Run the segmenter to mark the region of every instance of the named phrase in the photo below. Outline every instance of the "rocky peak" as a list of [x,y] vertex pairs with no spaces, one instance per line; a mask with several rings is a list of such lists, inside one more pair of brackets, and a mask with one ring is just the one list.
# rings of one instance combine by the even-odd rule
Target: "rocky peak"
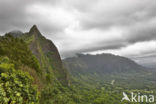
[[29,32],[30,34],[38,36],[41,36],[41,34],[36,25],[33,25]]

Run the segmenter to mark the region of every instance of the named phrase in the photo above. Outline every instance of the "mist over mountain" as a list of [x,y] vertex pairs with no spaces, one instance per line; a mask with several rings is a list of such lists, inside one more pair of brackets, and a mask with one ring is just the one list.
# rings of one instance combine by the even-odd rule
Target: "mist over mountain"
[[19,30],[14,30],[6,34],[10,34],[15,37],[19,37],[19,36],[23,35],[23,32]]
[[72,74],[76,74],[76,72],[83,73],[83,74],[88,73],[95,74],[93,73],[103,74],[101,75],[108,74],[130,74],[143,72],[147,71],[146,68],[127,58],[126,57],[116,56],[112,54],[101,54],[93,55],[87,54],[85,55],[81,54],[77,54],[77,57],[69,58],[68,58],[64,60],[65,64],[70,70],[70,71]]
[[156,104],[156,23],[156,17],[155,13],[156,7],[156,0],[0,0],[0,80],[0,104]]
[[[115,81],[115,84],[123,87],[124,86],[130,86],[132,85],[133,87],[141,86],[145,85],[145,83],[150,83],[150,81],[154,81],[156,79],[154,73],[155,73],[151,68],[147,68],[142,66],[138,64],[134,61],[128,58],[111,54],[99,54],[95,55],[87,54],[77,54],[77,56],[75,57],[67,58],[63,60],[64,64],[64,65],[68,70],[69,72],[73,77],[83,81],[86,83],[90,83],[93,84],[93,82],[97,84],[98,83],[111,83]],[[137,83],[137,84],[133,84],[133,83]],[[142,82],[139,81],[142,80]],[[138,85],[136,86],[134,85]],[[128,84],[129,82],[129,85]]]
[[[4,91],[10,90],[10,88],[14,91],[10,93],[13,94],[16,90],[21,93],[19,96],[27,100],[20,101],[22,102],[29,101],[35,104],[39,104],[37,102],[41,104],[105,104],[111,104],[113,98],[113,102],[120,103],[120,99],[122,90],[128,89],[129,92],[132,89],[141,89],[141,91],[146,91],[150,89],[154,90],[156,86],[156,76],[155,78],[156,71],[153,69],[144,67],[138,64],[134,61],[128,58],[111,54],[99,54],[95,55],[87,54],[76,54],[78,56],[67,58],[62,61],[58,50],[54,43],[50,40],[45,38],[40,32],[35,24],[29,31],[25,33],[18,31],[14,31],[7,33],[3,36],[0,36],[0,79],[5,85],[10,84],[10,86],[15,86],[14,88],[8,87],[0,86],[0,88],[5,89]],[[24,92],[23,89],[29,86],[30,91]],[[107,98],[108,94],[110,97],[113,93],[114,96],[110,98],[112,99]],[[12,97],[7,91],[7,95],[12,99]],[[31,90],[35,91],[33,94]],[[2,80],[6,78],[8,80]],[[11,84],[15,82],[17,84]],[[32,98],[35,100],[30,100]],[[11,100],[7,102],[12,102]],[[28,78],[25,76],[29,76]],[[23,82],[27,81],[27,83]],[[20,88],[21,90],[17,90]],[[13,97],[17,98],[16,96]],[[32,79],[32,81],[29,80]]]

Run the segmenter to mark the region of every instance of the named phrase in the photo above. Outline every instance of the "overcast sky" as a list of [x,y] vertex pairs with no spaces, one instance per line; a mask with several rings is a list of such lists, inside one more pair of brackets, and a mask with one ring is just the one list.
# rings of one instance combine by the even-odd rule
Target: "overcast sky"
[[154,65],[156,62],[156,4],[156,0],[0,0],[0,35],[10,31],[15,30],[20,30],[24,32],[29,31],[29,27],[30,29],[33,24],[36,24],[43,35],[54,42],[58,48],[61,54],[62,58],[66,57],[70,57],[74,55],[81,52],[94,54],[101,53],[111,53],[128,57],[138,62],[143,64]]

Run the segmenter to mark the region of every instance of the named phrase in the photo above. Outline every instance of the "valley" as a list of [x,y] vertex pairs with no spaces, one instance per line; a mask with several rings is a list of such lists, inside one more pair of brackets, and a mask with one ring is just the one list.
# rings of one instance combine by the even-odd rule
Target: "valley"
[[[47,39],[41,34],[36,25],[34,25],[30,30],[30,31],[25,33],[17,31],[10,32],[0,37],[0,96],[0,100],[2,104],[126,104],[139,104],[136,102],[121,101],[124,92],[130,96],[131,92],[156,96],[156,71],[153,69],[149,69],[138,64],[132,60],[125,57],[113,55],[114,54],[99,54],[95,55],[85,54],[77,54],[77,56],[68,58],[62,60],[59,53],[57,48],[51,40]],[[148,103],[142,102],[142,104],[146,104]],[[19,96],[20,100],[16,99]]]

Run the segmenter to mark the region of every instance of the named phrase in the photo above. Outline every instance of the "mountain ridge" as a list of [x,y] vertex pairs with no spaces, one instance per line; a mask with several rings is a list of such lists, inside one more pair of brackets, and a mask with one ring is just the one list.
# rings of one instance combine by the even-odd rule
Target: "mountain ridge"
[[[41,68],[44,74],[46,74],[43,76],[52,77],[53,77],[52,80],[55,81],[59,80],[62,84],[66,85],[68,84],[67,73],[66,69],[64,68],[63,67],[61,58],[57,48],[54,43],[50,40],[45,38],[41,33],[36,25],[34,25],[30,28],[29,32],[24,33],[21,35],[17,35],[16,37],[21,39],[25,41],[28,45],[33,54],[36,56],[41,66]],[[8,33],[11,35],[15,37],[15,34]]]
[[[155,79],[156,81],[155,74],[156,72],[152,74],[141,66],[137,64],[133,61],[127,58],[110,54],[96,55],[90,55],[78,54],[77,57],[64,59],[62,64],[62,61],[56,46],[52,41],[45,38],[40,32],[35,24],[29,31],[20,35],[16,34],[9,33],[4,36],[0,36],[0,75],[0,79],[2,83],[0,87],[4,93],[10,91],[10,86],[1,86],[4,85],[8,85],[10,82],[11,87],[14,83],[15,88],[12,92],[8,94],[4,97],[2,93],[0,96],[4,102],[14,103],[15,98],[18,98],[16,101],[18,102],[19,100],[19,96],[23,98],[19,104],[26,101],[26,100],[31,102],[34,104],[105,104],[109,104],[113,103],[116,104],[121,103],[122,93],[124,91],[144,91],[148,93],[150,92],[149,89],[155,89],[156,84]],[[28,92],[27,88],[28,83],[30,88],[35,87]],[[23,90],[26,87],[26,95],[31,97],[26,97]],[[18,82],[16,77],[17,73],[19,77]],[[10,75],[15,77],[9,79]],[[26,74],[29,78],[24,78]],[[19,91],[19,85],[22,88]],[[33,101],[27,98],[35,99]],[[27,80],[27,84],[23,83]],[[35,90],[33,94],[31,90]],[[14,98],[12,96],[13,93],[14,95]],[[69,70],[71,72],[68,74]],[[20,92],[18,94],[15,92]],[[12,68],[12,71],[9,69]]]
[[[63,61],[64,65],[68,70],[68,71],[73,78],[80,81],[85,85],[93,86],[93,84],[96,86],[100,86],[104,84],[110,84],[115,81],[115,85],[121,87],[125,86],[130,88],[130,87],[134,88],[146,86],[144,85],[151,83],[155,80],[154,74],[155,72],[138,64],[132,60],[128,58],[111,54],[99,54],[95,55],[87,54],[79,54],[75,57],[72,57],[64,59]],[[143,83],[139,81],[142,80],[143,82]],[[132,83],[137,83],[135,84]]]
[[[118,69],[120,68],[121,70],[119,71],[123,71],[125,70],[130,71],[130,69],[133,70],[137,71],[141,70],[142,71],[146,69],[144,67],[140,65],[128,58],[121,56],[110,54],[100,54],[94,55],[88,54],[84,55],[86,54],[78,54],[77,57],[68,58],[64,59],[64,63],[65,62],[69,63],[68,62],[78,61],[85,62],[85,64],[87,64],[91,66],[90,68],[94,68],[99,67],[103,68],[103,70],[105,70],[110,71],[108,70],[106,69],[110,69],[111,71],[111,66],[113,68],[114,65],[115,67],[113,70],[112,68],[112,72],[117,68]],[[97,67],[94,67],[95,66]],[[138,70],[135,70],[136,69]]]

